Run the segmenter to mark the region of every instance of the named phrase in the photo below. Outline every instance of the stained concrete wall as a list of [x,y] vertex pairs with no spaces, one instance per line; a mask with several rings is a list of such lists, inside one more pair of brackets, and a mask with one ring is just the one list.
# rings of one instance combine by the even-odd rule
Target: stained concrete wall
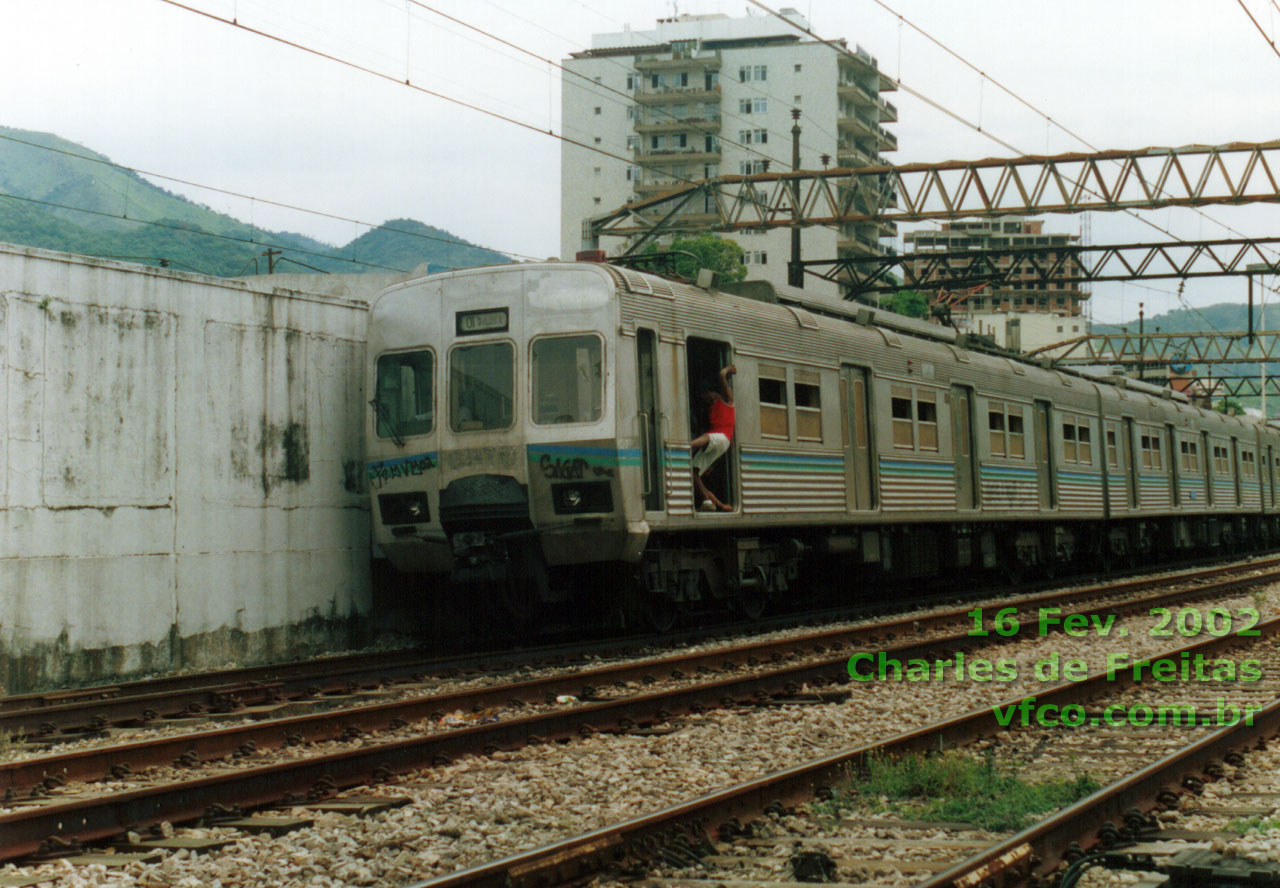
[[120,678],[155,671],[297,657],[357,641],[370,607],[368,506],[362,486],[363,375],[366,300],[281,289],[274,278],[233,281],[0,244],[0,684],[10,693],[41,687]]

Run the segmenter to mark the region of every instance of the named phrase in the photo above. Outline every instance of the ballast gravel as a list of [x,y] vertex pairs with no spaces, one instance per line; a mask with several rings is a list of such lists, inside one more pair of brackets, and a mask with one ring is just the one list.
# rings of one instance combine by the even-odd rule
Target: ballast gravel
[[[1013,682],[875,681],[847,685],[853,694],[845,704],[720,710],[674,720],[675,732],[655,736],[599,735],[565,744],[538,745],[410,774],[355,793],[408,797],[410,805],[364,819],[294,810],[297,816],[315,816],[314,827],[275,838],[238,835],[231,846],[202,856],[177,851],[156,865],[131,864],[121,869],[53,863],[24,868],[4,867],[0,873],[48,874],[55,886],[182,886],[397,886],[505,856],[651,811],[844,748],[880,739],[1035,690],[1031,665],[1051,653],[1088,660],[1091,672],[1105,665],[1107,651],[1124,650],[1137,657],[1166,649],[1178,640],[1149,636],[1154,617],[1126,617],[1127,637],[1022,636],[972,650],[971,657],[1016,659],[1020,678]],[[1215,603],[1233,610],[1263,601],[1262,596],[1243,596]],[[1266,617],[1275,614],[1274,591],[1263,606]]]

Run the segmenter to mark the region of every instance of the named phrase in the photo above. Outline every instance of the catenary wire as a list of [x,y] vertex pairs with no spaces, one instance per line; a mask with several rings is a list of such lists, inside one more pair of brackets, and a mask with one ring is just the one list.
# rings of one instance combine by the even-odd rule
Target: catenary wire
[[174,224],[134,218],[122,215],[22,196],[0,191],[0,197],[50,207],[75,211],[106,218],[110,218],[213,238],[289,251],[306,255],[368,267],[408,274],[410,270],[353,259],[292,246],[225,234],[216,233]]
[[[899,87],[961,123],[1021,156],[1027,156],[1025,152],[945,107],[908,86],[899,79],[898,83]],[[848,49],[819,36],[810,29],[791,21],[758,0],[747,0],[753,5],[763,10],[794,28],[822,42],[843,54],[850,54]],[[1184,240],[1163,227],[1131,210],[1124,210],[1128,215],[1173,239],[1180,241]],[[1217,327],[1187,302],[1184,296],[1166,291],[1186,307],[1200,316],[1204,322],[1216,331]],[[1086,191],[1097,196],[1096,192],[1086,187]]]
[[44,145],[0,132],[0,138],[27,146],[110,167],[137,175],[150,177],[206,190],[227,196],[248,200],[270,206],[304,213],[338,221],[348,222],[375,230],[386,231],[457,246],[476,247],[521,258],[530,259],[537,258],[513,251],[495,249],[463,241],[371,223],[362,220],[242,193],[185,179],[113,162],[102,158],[96,158],[48,145]]
[[1239,4],[1256,28],[1262,37],[1267,43],[1275,54],[1280,58],[1280,48],[1278,48],[1274,40],[1267,36],[1266,32],[1248,8],[1243,0],[1236,0]]

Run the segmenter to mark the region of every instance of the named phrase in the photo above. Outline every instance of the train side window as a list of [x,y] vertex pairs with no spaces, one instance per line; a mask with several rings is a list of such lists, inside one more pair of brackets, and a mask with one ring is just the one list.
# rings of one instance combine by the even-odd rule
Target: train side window
[[789,434],[786,369],[782,367],[760,364],[758,368],[759,418],[761,433],[764,437],[787,439]]
[[1063,423],[1062,427],[1063,439],[1063,456],[1065,462],[1074,463],[1078,461],[1076,434],[1076,425],[1072,422],[1068,421]]
[[819,377],[817,373],[810,371],[797,370],[795,374],[794,397],[796,412],[796,432],[798,440],[822,442],[822,424]]
[[1157,470],[1162,469],[1163,465],[1160,437],[1154,434],[1142,434],[1140,438],[1143,468]]
[[1077,446],[1077,461],[1079,464],[1092,466],[1092,458],[1091,429],[1087,421],[1083,423],[1078,423],[1076,428]]
[[1118,446],[1116,432],[1109,422],[1105,434],[1107,459],[1107,463],[1110,468],[1119,468]]
[[1246,479],[1252,480],[1256,477],[1255,454],[1247,450],[1242,450],[1241,454],[1242,468],[1242,476]]
[[1025,458],[1025,448],[1024,421],[1020,406],[1009,405],[1007,419],[1009,448],[1008,453],[1009,457],[1021,459]]
[[456,432],[461,432],[510,428],[513,422],[514,348],[509,342],[494,342],[454,348],[450,355],[449,392],[451,429]]
[[916,409],[919,450],[937,451],[939,447],[936,397],[936,393],[931,391],[917,391],[916,396]]
[[434,397],[434,355],[430,350],[382,355],[377,360],[375,401],[376,427],[378,437],[388,438],[429,434],[433,429]]
[[891,392],[891,406],[893,441],[895,447],[909,449],[914,449],[915,441],[913,423],[913,402],[911,388],[903,386],[893,386]]
[[531,346],[533,388],[533,421],[541,425],[593,422],[601,418],[603,405],[602,344],[598,336],[591,335],[578,335],[537,339]]
[[1196,442],[1188,441],[1182,441],[1180,444],[1181,467],[1184,472],[1198,473],[1199,469],[1198,446]]
[[1227,447],[1220,445],[1214,445],[1213,450],[1215,474],[1229,474],[1230,469],[1229,462],[1229,453]]
[[1005,408],[1004,404],[1000,402],[990,402],[988,408],[989,448],[992,456],[1003,457],[1007,455],[1006,437]]

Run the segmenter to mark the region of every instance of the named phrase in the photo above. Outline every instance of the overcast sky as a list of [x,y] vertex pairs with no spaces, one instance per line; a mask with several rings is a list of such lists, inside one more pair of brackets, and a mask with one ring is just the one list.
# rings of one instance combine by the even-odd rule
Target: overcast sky
[[[411,216],[483,245],[531,258],[558,251],[559,143],[550,137],[155,0],[0,0],[7,38],[0,60],[0,125],[53,132],[131,166],[369,222]],[[792,1],[819,34],[865,47],[885,71],[1025,153],[1089,150],[899,21],[899,13],[1099,149],[1262,140],[1280,137],[1280,61],[1236,0],[1077,0],[1055,3],[1014,0],[883,0],[816,0]],[[559,70],[438,15],[436,9],[546,58],[558,60],[590,44],[593,32],[649,29],[674,6],[657,0],[404,0],[186,0],[194,7],[521,121],[536,130],[559,130]],[[1008,149],[901,91],[890,97],[899,110],[897,163],[1011,155]],[[1146,212],[1145,217],[1187,239],[1257,235],[1280,235],[1280,206],[1256,206]],[[160,181],[166,187],[260,226],[297,231],[342,244],[366,229]],[[1096,286],[1094,313],[1099,320],[1132,319],[1141,300],[1150,315],[1176,306],[1177,281]],[[1163,240],[1165,236],[1128,215],[1092,214],[1093,243]],[[1193,304],[1244,300],[1243,278],[1187,282],[1185,297]],[[678,12],[744,15],[745,0],[680,0]],[[1243,0],[1270,37],[1280,34],[1280,8],[1271,0]],[[1050,230],[1080,232],[1078,216],[1047,217]]]

